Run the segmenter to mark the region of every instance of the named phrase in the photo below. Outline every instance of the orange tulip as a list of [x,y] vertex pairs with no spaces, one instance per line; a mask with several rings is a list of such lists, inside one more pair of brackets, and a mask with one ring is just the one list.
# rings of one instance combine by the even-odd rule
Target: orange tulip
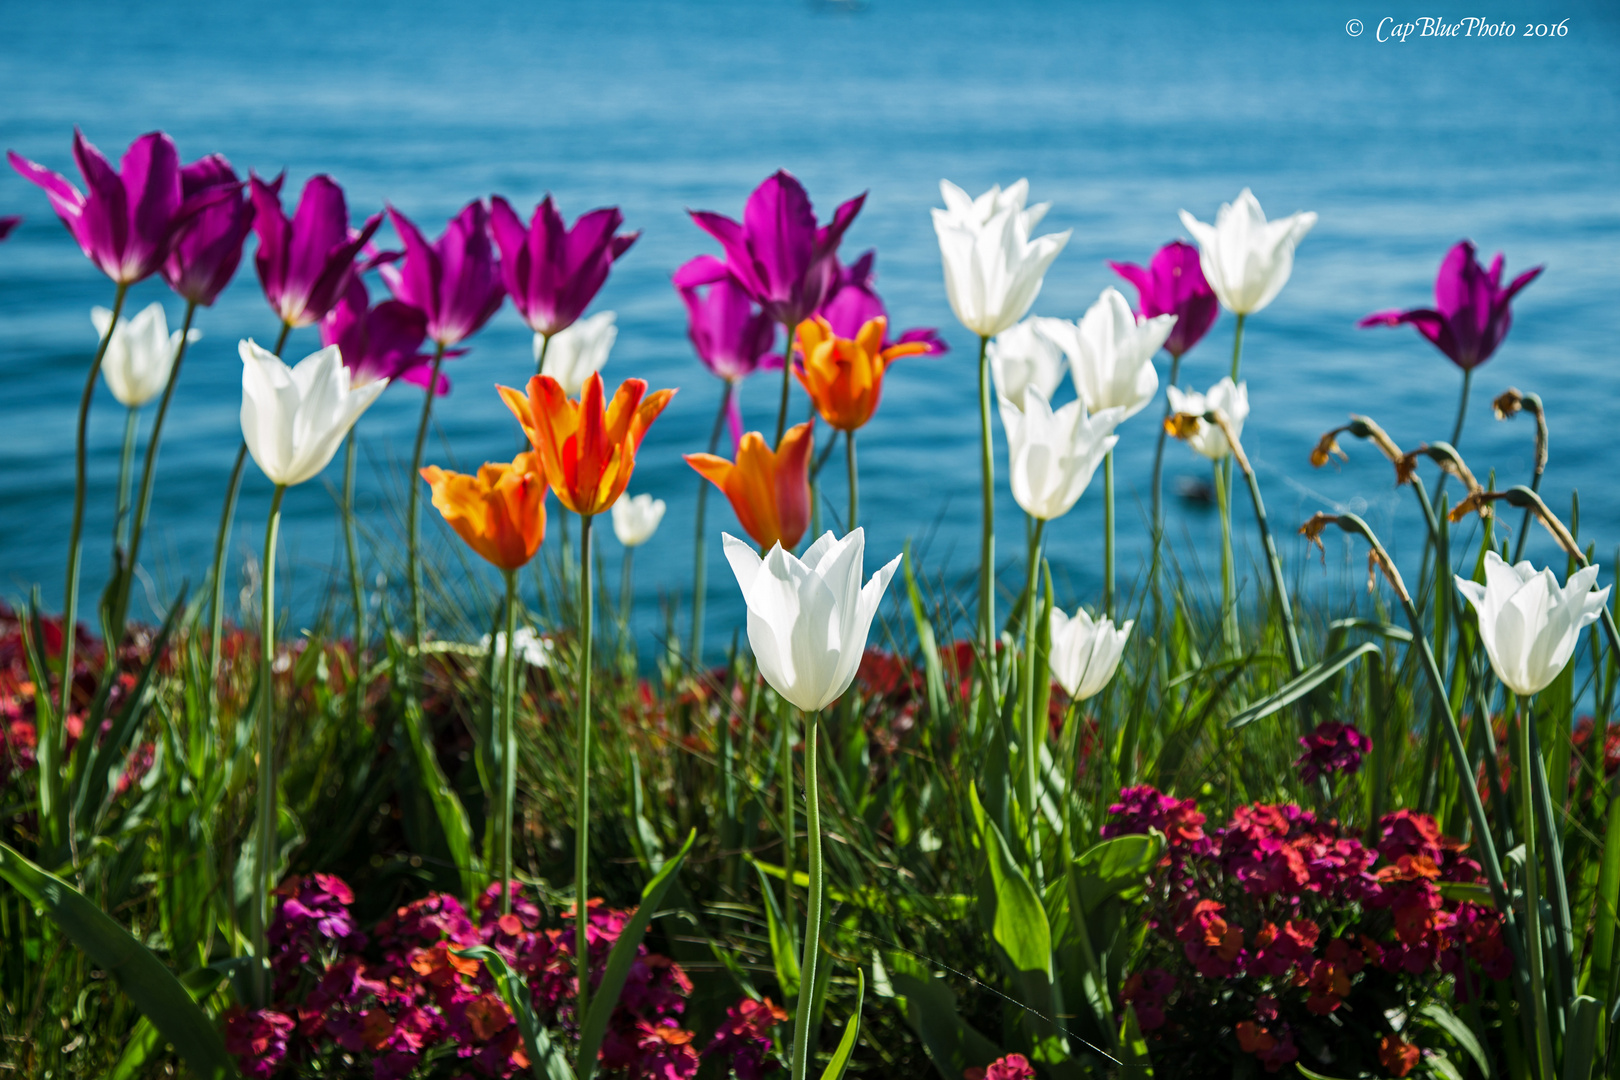
[[457,533],[482,557],[505,572],[520,568],[534,556],[545,536],[546,515],[544,502],[547,488],[536,454],[526,452],[518,455],[511,463],[484,463],[476,475],[459,474],[431,466],[422,469],[420,475],[431,487],[433,505]]
[[604,409],[604,388],[599,374],[593,374],[586,382],[578,402],[568,398],[561,384],[548,375],[532,376],[527,386],[527,395],[506,386],[497,387],[504,401],[519,421],[540,458],[546,480],[566,508],[586,517],[607,511],[623,493],[633,474],[636,453],[646,432],[676,391],[669,388],[648,394],[645,380],[625,379]]
[[826,320],[817,316],[800,323],[795,334],[803,362],[794,371],[824,419],[835,428],[849,433],[868,422],[879,403],[884,372],[895,358],[929,352],[927,342],[914,342],[883,346],[887,323],[882,316],[864,322],[854,339],[837,338]]
[[809,465],[813,447],[812,423],[807,422],[789,428],[776,452],[770,450],[760,432],[749,432],[741,439],[735,464],[710,453],[685,454],[686,461],[727,496],[744,530],[764,549],[780,542],[785,550],[795,548],[810,523]]

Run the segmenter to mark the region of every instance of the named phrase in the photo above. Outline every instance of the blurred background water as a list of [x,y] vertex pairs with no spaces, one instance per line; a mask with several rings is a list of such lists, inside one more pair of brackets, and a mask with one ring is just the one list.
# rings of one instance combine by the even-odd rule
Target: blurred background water
[[[1429,304],[1438,260],[1461,237],[1507,255],[1507,274],[1544,262],[1548,271],[1520,297],[1508,342],[1478,374],[1461,448],[1481,477],[1494,467],[1499,485],[1529,481],[1533,424],[1493,420],[1489,399],[1511,384],[1543,396],[1552,425],[1548,502],[1562,510],[1579,487],[1582,531],[1607,559],[1620,537],[1612,435],[1620,392],[1620,142],[1620,11],[1594,2],[1525,3],[1467,12],[1408,4],[975,3],[951,0],[485,3],[102,3],[7,4],[0,46],[0,144],[70,175],[73,124],[114,159],[143,130],[170,131],[187,161],[216,150],[266,176],[287,169],[292,195],[313,172],[330,172],[346,188],[356,220],[391,202],[433,234],[469,199],[501,192],[526,213],[549,190],[568,216],[616,203],[643,238],[618,265],[592,310],[616,309],[621,332],[606,374],[682,388],[645,443],[632,487],[670,502],[663,529],[637,556],[637,624],[646,652],[661,633],[660,600],[689,588],[695,479],[679,455],[703,448],[721,387],[693,358],[670,272],[713,244],[687,220],[686,207],[738,215],[748,191],[779,166],[803,179],[823,220],[841,199],[871,192],[844,251],[878,250],[879,286],[898,326],[938,326],[954,351],[894,367],[876,419],[861,433],[862,503],[872,567],[913,538],[929,573],[966,583],[978,553],[975,342],[950,316],[928,214],[943,176],[975,192],[1027,175],[1034,200],[1052,202],[1046,228],[1075,230],[1034,311],[1074,319],[1115,279],[1103,260],[1143,261],[1180,231],[1178,208],[1205,219],[1249,185],[1271,216],[1318,211],[1282,296],[1247,326],[1244,365],[1253,411],[1244,433],[1287,557],[1304,582],[1349,590],[1361,559],[1330,541],[1325,575],[1291,529],[1319,508],[1355,509],[1410,559],[1421,542],[1417,514],[1376,451],[1350,439],[1348,465],[1313,472],[1306,457],[1317,436],[1355,410],[1373,415],[1405,446],[1450,435],[1460,373],[1410,329],[1357,331],[1353,321],[1372,310]],[[0,253],[0,593],[13,599],[38,582],[48,605],[60,605],[78,392],[95,344],[88,309],[112,297],[30,184],[4,170],[0,211],[28,216]],[[238,430],[240,336],[273,339],[276,327],[247,259],[237,281],[200,321],[164,438],[138,615],[205,574]],[[529,333],[508,305],[448,368],[456,390],[439,404],[428,460],[467,468],[512,454],[519,432],[491,385],[521,383],[532,369]],[[362,421],[362,511],[368,531],[397,552],[399,491],[421,398],[415,387],[392,388]],[[297,617],[310,619],[343,567],[333,495],[339,467],[288,495],[282,531]],[[91,617],[107,560],[123,410],[103,387],[95,399],[83,617]],[[1142,574],[1157,404],[1122,427],[1118,453],[1121,582]],[[1047,536],[1066,606],[1100,599],[1101,480]],[[1379,20],[1429,14],[1513,20],[1514,38],[1375,41]],[[710,499],[710,647],[723,648],[742,612],[716,537],[737,525],[723,499]],[[1217,578],[1214,511],[1170,495],[1170,537],[1184,568]],[[232,548],[237,569],[259,546],[270,486],[250,465]],[[1205,388],[1228,369],[1233,321],[1226,314],[1183,365],[1184,384]],[[1000,553],[1008,582],[1020,581],[1024,529],[1008,492],[998,431]],[[771,429],[778,383],[766,374],[743,392],[749,426]],[[1207,477],[1207,464],[1176,444],[1167,448],[1166,485]],[[182,307],[156,279],[133,290],[131,311],[162,298],[176,322]],[[824,490],[833,518],[845,506],[841,461],[832,462]],[[1567,36],[1525,39],[1524,25],[1566,20]],[[425,506],[426,534],[446,553],[456,542]],[[312,328],[293,335],[292,360],[319,346]],[[1253,554],[1248,502],[1240,493],[1234,515]],[[616,584],[617,543],[600,545]],[[1550,560],[1551,544],[1534,536],[1531,556]]]

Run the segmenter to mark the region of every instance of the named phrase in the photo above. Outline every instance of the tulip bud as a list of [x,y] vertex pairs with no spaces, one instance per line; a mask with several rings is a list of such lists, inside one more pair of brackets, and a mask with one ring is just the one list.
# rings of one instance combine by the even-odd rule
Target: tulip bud
[[623,495],[612,505],[611,514],[615,535],[624,547],[629,548],[640,546],[650,540],[661,522],[666,509],[666,502],[644,493],[636,496]]
[[[118,401],[129,408],[139,408],[162,391],[167,382],[180,344],[181,332],[169,333],[162,303],[155,302],[131,318],[120,317],[111,334],[103,360],[102,373],[108,387]],[[104,307],[94,307],[90,316],[99,335],[106,337],[113,313]],[[194,342],[202,336],[201,330],[191,329],[186,336],[187,342]]]
[[1575,572],[1561,589],[1551,569],[1536,570],[1527,560],[1510,566],[1493,551],[1485,553],[1485,584],[1455,577],[1456,586],[1477,612],[1480,638],[1499,680],[1518,697],[1530,697],[1545,688],[1558,676],[1574,654],[1581,630],[1597,620],[1606,602],[1610,587],[1591,592],[1600,570],[1594,563]]
[[1109,618],[1092,619],[1082,608],[1071,618],[1055,607],[1050,612],[1051,645],[1050,666],[1053,675],[1073,701],[1085,700],[1100,692],[1115,674],[1135,621],[1127,621],[1117,628]]

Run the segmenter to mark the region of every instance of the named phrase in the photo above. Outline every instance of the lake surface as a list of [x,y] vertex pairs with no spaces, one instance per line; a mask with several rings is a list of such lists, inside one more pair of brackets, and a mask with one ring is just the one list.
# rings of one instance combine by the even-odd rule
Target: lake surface
[[[900,361],[860,445],[869,569],[914,538],[930,574],[967,575],[976,559],[979,516],[974,341],[950,316],[928,213],[946,176],[972,192],[1027,176],[1053,230],[1074,229],[1034,311],[1075,319],[1114,278],[1104,259],[1140,261],[1181,232],[1179,208],[1206,220],[1248,185],[1273,217],[1308,208],[1321,215],[1279,300],[1248,323],[1244,365],[1253,411],[1244,432],[1287,556],[1305,580],[1348,589],[1361,558],[1330,542],[1326,575],[1290,531],[1318,508],[1353,508],[1409,555],[1420,542],[1418,517],[1381,457],[1352,439],[1349,464],[1313,472],[1306,457],[1317,436],[1355,410],[1373,415],[1405,446],[1450,435],[1460,373],[1411,329],[1357,331],[1353,322],[1368,311],[1429,304],[1438,260],[1461,237],[1507,255],[1508,274],[1545,262],[1548,271],[1520,297],[1508,342],[1478,374],[1461,446],[1476,471],[1505,485],[1529,480],[1532,423],[1494,421],[1489,399],[1511,384],[1543,396],[1553,428],[1546,492],[1555,509],[1581,490],[1581,532],[1607,554],[1620,539],[1613,436],[1620,389],[1620,12],[1597,3],[1514,4],[1514,38],[1375,41],[1379,20],[1434,12],[1362,4],[965,3],[961,0],[878,0],[852,7],[787,2],[391,4],[387,5],[159,3],[125,7],[61,0],[8,6],[0,49],[0,144],[70,174],[73,124],[113,158],[141,131],[167,129],[187,161],[216,150],[265,176],[286,169],[292,194],[316,171],[337,177],[357,218],[392,203],[433,233],[469,199],[501,192],[525,212],[549,190],[568,216],[613,203],[644,236],[617,267],[593,309],[618,311],[621,332],[606,374],[682,388],[645,443],[633,485],[671,503],[661,532],[636,558],[637,624],[648,652],[661,629],[660,598],[689,585],[695,479],[679,455],[703,448],[720,389],[693,357],[670,272],[714,244],[687,220],[685,207],[739,214],[748,191],[778,166],[802,178],[824,219],[841,199],[871,192],[844,250],[878,249],[879,284],[898,326],[938,326],[954,350],[944,358]],[[58,606],[72,491],[72,432],[78,392],[95,343],[88,308],[110,302],[111,288],[78,252],[35,189],[7,170],[0,177],[0,212],[28,215],[0,252],[0,593],[17,598],[34,582]],[[240,336],[274,339],[274,322],[247,259],[235,284],[200,321],[165,435],[148,544],[149,602],[204,576],[238,432]],[[468,467],[512,454],[519,433],[491,386],[521,383],[532,370],[529,333],[508,305],[448,369],[456,390],[435,409],[440,429],[427,460]],[[396,387],[363,418],[362,510],[368,531],[397,551],[400,461],[409,457],[420,391]],[[332,498],[339,467],[288,494],[282,530],[297,615],[309,619],[342,563]],[[81,617],[89,615],[106,567],[123,409],[101,388],[92,415],[92,479]],[[1121,581],[1142,569],[1157,403],[1121,428],[1118,456]],[[1047,535],[1067,606],[1100,598],[1101,480]],[[742,610],[718,546],[718,530],[740,531],[725,501],[711,498],[710,646],[724,647]],[[1212,510],[1170,497],[1170,533],[1187,568],[1194,548],[1213,575],[1218,531]],[[260,545],[270,485],[250,467],[232,546],[237,569]],[[1233,321],[1225,315],[1183,365],[1184,383],[1207,387],[1228,367]],[[1000,553],[1016,582],[1024,534],[998,443]],[[771,429],[778,383],[767,374],[743,392],[749,426]],[[1166,484],[1208,476],[1203,461],[1175,444],[1167,450]],[[162,298],[177,321],[181,305],[155,280],[133,290],[133,309]],[[1525,39],[1524,25],[1569,19],[1567,36]],[[833,460],[824,494],[842,513],[842,462]],[[428,507],[426,533],[447,553],[456,545]],[[313,328],[293,335],[289,359],[318,347]],[[617,586],[617,543],[601,545]]]

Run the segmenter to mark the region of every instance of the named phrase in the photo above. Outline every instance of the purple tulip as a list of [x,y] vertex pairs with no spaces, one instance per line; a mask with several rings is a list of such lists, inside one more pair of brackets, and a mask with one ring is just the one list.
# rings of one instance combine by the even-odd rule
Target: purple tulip
[[[874,318],[888,318],[886,307],[873,286],[875,251],[867,251],[851,266],[845,267],[834,261],[837,271],[833,287],[816,313],[828,321],[836,337],[853,339],[864,324]],[[883,348],[898,343],[922,342],[929,347],[923,355],[938,356],[949,350],[934,328],[918,328],[904,331],[896,343],[885,337]]]
[[1135,264],[1112,262],[1107,263],[1116,273],[1135,286],[1139,296],[1138,315],[1144,319],[1166,314],[1175,315],[1177,320],[1163,348],[1175,358],[1180,358],[1206,334],[1216,320],[1219,310],[1218,299],[1201,272],[1199,248],[1178,240],[1165,245],[1154,255],[1146,269]]
[[[372,306],[363,279],[354,274],[345,292],[319,325],[322,346],[337,345],[354,383],[361,384],[381,379],[401,379],[425,388],[431,373],[431,357],[419,351],[428,334],[426,316],[417,308],[397,300],[386,300]],[[441,374],[436,389],[441,396],[449,392],[449,379]]]
[[387,212],[406,249],[400,263],[382,265],[380,272],[396,298],[424,312],[428,337],[441,346],[451,346],[474,334],[497,312],[505,293],[488,230],[488,215],[481,201],[474,200],[449,222],[439,240],[430,245],[413,223],[391,206]]
[[1435,283],[1435,308],[1379,312],[1367,316],[1358,322],[1358,327],[1391,326],[1410,323],[1465,372],[1487,361],[1506,336],[1511,325],[1510,301],[1544,270],[1542,265],[1520,274],[1504,289],[1500,286],[1504,260],[1498,252],[1488,272],[1477,262],[1475,245],[1464,239],[1450,250],[1440,266]]
[[381,213],[368,218],[359,232],[349,228],[348,212],[342,189],[327,175],[316,175],[306,183],[293,218],[289,221],[281,207],[280,194],[284,173],[268,185],[253,175],[250,184],[255,213],[252,227],[260,240],[255,263],[267,300],[286,326],[301,327],[320,322],[345,292],[355,271],[354,259],[381,224]]
[[145,279],[162,267],[176,229],[197,206],[185,206],[178,155],[172,140],[162,132],[147,133],[134,140],[115,172],[104,156],[75,129],[73,155],[90,193],[85,196],[64,177],[8,151],[8,157],[15,171],[44,190],[53,207],[88,258],[116,283],[129,284]]
[[835,255],[842,238],[863,205],[865,193],[840,205],[829,224],[818,229],[811,201],[801,184],[789,173],[781,169],[766,180],[747,198],[742,223],[712,212],[694,211],[690,213],[697,225],[719,241],[725,253],[725,265],[730,274],[775,321],[793,327],[816,311],[834,286],[838,269]]
[[498,195],[491,199],[490,229],[500,250],[500,264],[505,287],[520,315],[535,333],[551,336],[576,322],[605,282],[612,265],[638,239],[640,232],[616,235],[624,217],[616,207],[598,209],[581,216],[571,228],[567,228],[549,193],[536,209],[527,228],[506,200]]
[[252,200],[242,192],[242,184],[227,159],[217,153],[181,168],[182,191],[188,201],[210,192],[219,196],[179,228],[161,272],[177,295],[202,306],[211,306],[237,271],[246,238],[255,217]]
[[763,368],[780,368],[782,358],[769,352],[775,340],[776,325],[766,313],[754,304],[747,292],[726,273],[722,264],[711,256],[700,256],[682,266],[672,278],[688,310],[688,335],[701,361],[715,375],[730,382],[740,380]]
[[19,216],[4,216],[0,218],[0,241],[5,240],[15,228],[23,219]]

